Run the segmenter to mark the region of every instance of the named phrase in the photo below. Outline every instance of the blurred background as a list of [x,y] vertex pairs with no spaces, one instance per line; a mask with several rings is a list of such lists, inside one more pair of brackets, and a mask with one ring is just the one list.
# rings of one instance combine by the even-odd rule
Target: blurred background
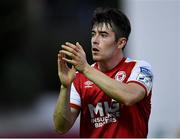
[[132,27],[132,32],[125,50],[126,56],[136,59],[143,59],[152,64],[154,75],[154,81],[152,101],[152,111],[149,123],[149,138],[168,137],[180,137],[180,72],[180,59],[179,55],[180,49],[180,0],[115,0],[111,1],[107,0],[78,0],[74,1],[70,0],[1,0],[0,3],[0,84],[0,137],[79,137],[79,118],[71,130],[67,134],[61,135],[55,132],[53,125],[53,113],[59,92],[59,80],[57,74],[57,55],[60,45],[67,41],[74,42],[79,41],[85,49],[89,64],[93,63],[90,51],[90,40],[91,32],[90,23],[93,10],[97,7],[101,6],[118,8],[124,12],[130,19]]

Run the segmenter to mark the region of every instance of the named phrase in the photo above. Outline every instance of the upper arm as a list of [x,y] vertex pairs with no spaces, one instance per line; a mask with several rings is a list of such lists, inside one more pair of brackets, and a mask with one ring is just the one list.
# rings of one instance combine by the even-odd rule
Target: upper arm
[[74,85],[74,82],[71,87],[70,100],[70,104],[72,116],[72,118],[73,121],[74,123],[77,118],[80,112],[81,105],[81,101],[80,96]]
[[141,100],[151,92],[152,88],[153,80],[153,76],[151,67],[148,63],[143,61],[139,61],[135,66],[132,71],[130,77],[128,79],[127,83],[127,87],[129,91],[130,93],[131,91],[132,97],[132,102],[131,100],[132,104],[133,104],[140,101]]
[[70,102],[71,112],[71,116],[72,126],[74,124],[76,120],[79,115],[80,112],[81,102],[80,96],[75,87],[73,83],[71,87],[70,98]]
[[153,83],[153,77],[151,65],[144,61],[141,61],[137,62],[137,63],[133,69],[131,74],[129,78],[128,79],[127,83],[130,84],[135,84],[132,86],[136,88],[135,89],[137,88],[138,90],[142,90],[142,88],[143,88],[147,96],[150,92],[151,92]]
[[140,85],[136,83],[133,82],[129,83],[128,82],[127,87],[128,89],[132,94],[133,92],[131,104],[133,104],[140,101],[146,96],[146,92],[144,88]]
[[73,123],[72,123],[73,125],[79,115],[80,111],[81,110],[76,109],[71,107],[72,119]]

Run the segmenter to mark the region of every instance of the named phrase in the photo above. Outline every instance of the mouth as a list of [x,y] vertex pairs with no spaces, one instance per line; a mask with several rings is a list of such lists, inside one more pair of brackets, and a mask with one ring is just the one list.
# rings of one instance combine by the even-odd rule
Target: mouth
[[93,53],[94,52],[98,52],[100,50],[96,48],[92,48]]

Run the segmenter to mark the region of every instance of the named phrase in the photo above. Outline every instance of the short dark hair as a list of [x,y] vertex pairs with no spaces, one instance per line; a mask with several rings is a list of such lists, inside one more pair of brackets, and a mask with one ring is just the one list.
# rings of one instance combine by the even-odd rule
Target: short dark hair
[[126,15],[124,13],[117,9],[113,8],[106,8],[100,7],[95,9],[91,23],[91,27],[93,28],[95,24],[96,25],[105,23],[107,25],[109,24],[114,32],[115,32],[115,36],[116,40],[117,40],[122,37],[124,37],[128,39],[129,35],[131,31],[131,27],[130,22]]

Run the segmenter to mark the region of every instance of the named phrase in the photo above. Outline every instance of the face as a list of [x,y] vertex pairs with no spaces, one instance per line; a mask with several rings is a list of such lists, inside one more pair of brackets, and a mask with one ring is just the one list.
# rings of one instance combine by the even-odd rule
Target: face
[[97,24],[99,25],[95,25],[92,29],[92,34],[91,41],[92,49],[91,47],[92,52],[93,60],[99,62],[103,61],[107,61],[111,59],[115,56],[116,57],[118,53],[119,55],[119,50],[117,44],[117,42],[115,40],[115,32],[113,32],[111,27],[108,23],[108,25],[104,24]]

